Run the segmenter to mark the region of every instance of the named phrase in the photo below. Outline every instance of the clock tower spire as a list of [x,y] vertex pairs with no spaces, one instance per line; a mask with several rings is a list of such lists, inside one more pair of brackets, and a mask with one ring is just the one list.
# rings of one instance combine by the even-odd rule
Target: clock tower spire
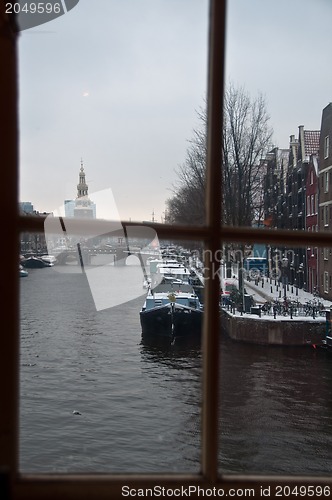
[[87,218],[96,218],[96,207],[94,203],[89,199],[88,192],[88,186],[86,182],[85,172],[84,169],[83,161],[81,158],[81,164],[79,174],[79,182],[77,185],[77,196],[75,202],[74,217]]
[[79,175],[79,182],[77,186],[77,198],[80,198],[84,196],[88,196],[88,185],[86,184],[84,167],[83,165],[83,161],[81,158],[81,165]]

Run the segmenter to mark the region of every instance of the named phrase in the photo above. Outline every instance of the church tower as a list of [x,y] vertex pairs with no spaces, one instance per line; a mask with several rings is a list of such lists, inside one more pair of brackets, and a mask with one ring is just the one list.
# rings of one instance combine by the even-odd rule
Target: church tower
[[79,173],[79,182],[77,185],[77,197],[75,201],[74,217],[85,218],[96,218],[95,208],[95,204],[89,199],[88,192],[88,186],[86,182],[84,167],[82,159],[81,161],[81,165]]
[[79,174],[79,182],[77,186],[77,198],[80,198],[84,196],[88,196],[88,185],[86,184],[84,166],[83,167],[83,162],[81,159],[81,166]]

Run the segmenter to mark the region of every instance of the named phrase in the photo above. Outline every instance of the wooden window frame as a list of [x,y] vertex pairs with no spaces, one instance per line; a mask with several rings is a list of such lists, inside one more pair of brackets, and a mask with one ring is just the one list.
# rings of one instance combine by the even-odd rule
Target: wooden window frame
[[[197,486],[204,488],[252,488],[259,497],[261,487],[281,485],[332,485],[332,481],[329,477],[232,475],[222,474],[218,469],[218,390],[219,368],[218,344],[219,320],[218,308],[219,294],[219,282],[214,279],[207,279],[203,339],[203,394],[201,472],[196,474],[39,474],[20,474],[18,466],[19,377],[19,278],[18,274],[19,238],[21,232],[44,232],[44,219],[18,215],[18,183],[19,169],[18,146],[18,115],[17,48],[14,19],[5,14],[5,0],[0,0],[0,107],[2,114],[0,140],[0,149],[2,153],[3,211],[2,219],[5,244],[0,246],[1,258],[5,264],[2,269],[2,283],[5,288],[1,301],[2,317],[6,325],[2,330],[0,356],[0,385],[2,401],[0,415],[0,498],[24,499],[100,499],[121,498],[121,489],[124,484],[134,488],[151,488],[159,484],[166,488]],[[210,0],[209,25],[208,108],[208,145],[206,204],[206,224],[201,227],[181,227],[162,224],[147,224],[156,230],[159,238],[202,240],[212,256],[217,256],[221,245],[228,242],[267,243],[278,246],[298,245],[332,246],[331,237],[328,233],[278,230],[272,231],[254,228],[221,227],[221,158],[220,141],[223,119],[222,110],[223,106],[226,0]],[[219,265],[217,258],[205,263],[208,278]],[[74,232],[80,233],[80,221],[72,222]],[[94,230],[99,223],[102,232],[103,221],[92,221]],[[138,223],[122,222],[127,226]],[[199,495],[192,494],[193,499]]]

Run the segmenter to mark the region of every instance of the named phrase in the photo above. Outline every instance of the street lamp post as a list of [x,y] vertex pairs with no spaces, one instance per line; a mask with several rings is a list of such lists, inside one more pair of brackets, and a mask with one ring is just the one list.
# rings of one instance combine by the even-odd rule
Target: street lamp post
[[293,259],[290,264],[290,279],[292,286],[294,283],[294,279],[295,265]]
[[294,261],[291,261],[290,266],[290,273],[291,289],[291,293],[293,294],[294,277],[295,266],[294,265]]
[[270,279],[270,285],[272,282],[272,267],[273,263],[272,256],[272,248],[269,244],[268,249],[268,275]]
[[304,267],[303,263],[300,263],[298,273],[299,274],[298,283],[299,288],[303,288],[304,274]]
[[274,251],[274,255],[275,273],[272,269],[272,275],[274,274],[275,285],[277,285],[277,281],[279,276],[279,267],[278,256],[279,252],[277,248],[276,247]]
[[287,273],[288,259],[285,254],[281,260],[282,272],[282,280],[284,292],[284,300],[285,302],[287,298],[286,293],[287,279],[288,281]]

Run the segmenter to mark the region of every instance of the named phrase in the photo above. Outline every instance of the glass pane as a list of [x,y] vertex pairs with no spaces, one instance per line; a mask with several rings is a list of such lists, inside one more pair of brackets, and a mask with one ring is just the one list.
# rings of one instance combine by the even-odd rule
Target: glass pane
[[[121,220],[163,222],[171,220],[167,201],[177,180],[174,170],[185,162],[188,144],[206,89],[208,0],[161,1],[147,0],[100,0],[96,2],[63,0],[56,20],[32,26],[32,11],[27,22],[23,8],[19,18],[22,30],[19,38],[20,106],[20,213],[47,216],[44,235],[22,234],[21,249],[26,270],[21,281],[21,350],[20,469],[25,472],[137,472],[199,471],[200,465],[200,327],[203,311],[196,293],[191,297],[184,287],[167,290],[168,310],[173,310],[171,328],[161,340],[142,333],[141,313],[148,295],[158,293],[148,289],[150,267],[146,265],[146,256],[154,257],[159,241],[139,228],[122,228]],[[177,332],[195,316],[197,335],[182,342]],[[41,268],[40,257],[46,255],[53,265]],[[185,318],[177,304],[179,299],[189,312]],[[84,220],[82,232],[77,232],[76,219]],[[169,277],[165,271],[162,277],[169,287]]]
[[[298,77],[311,59],[316,61],[316,70],[325,72],[332,32],[328,29],[332,6],[327,2],[293,0],[290,4],[287,0],[275,1],[255,0],[251,2],[240,0],[228,2],[227,17],[226,83],[225,104],[225,127],[223,140],[224,164],[224,221],[227,225],[306,230],[314,231],[327,225],[331,219],[330,213],[319,214],[322,224],[318,219],[318,207],[328,206],[331,199],[331,151],[329,144],[332,129],[330,89],[326,79],[317,80],[316,72],[308,72],[299,85]],[[312,25],[312,37],[302,38],[302,26]],[[321,20],[314,26],[310,21],[314,18]],[[295,50],[299,39],[303,40],[300,48]]]
[[189,245],[185,248],[158,241],[154,232],[139,234],[142,228],[127,227],[127,239],[116,234],[75,236],[69,234],[65,240],[62,233],[21,234],[22,255],[20,268],[21,316],[20,404],[20,470],[24,472],[198,472],[200,468],[201,388],[201,353],[200,346],[203,306],[199,294],[203,297],[197,256],[193,251],[198,245]]
[[[113,218],[111,207],[103,207],[96,199],[103,190],[111,190],[121,220],[165,222],[175,221],[167,203],[179,181],[176,174],[186,162],[193,130],[199,121],[197,110],[203,105],[206,91],[208,0],[163,0],[159,3],[152,0],[100,0],[96,2],[81,0],[72,8],[73,2],[66,0],[54,4],[61,12],[56,19],[21,31],[19,40],[20,106],[20,200],[31,204],[39,212],[56,212],[66,200],[67,210],[72,210],[78,197],[94,203],[93,216],[99,218]],[[30,13],[28,21],[22,7],[19,19],[23,28],[31,25],[32,19],[42,21],[38,13]],[[81,166],[84,173],[84,183],[80,180]]]
[[[332,274],[328,263],[331,259],[331,249],[273,247],[269,245],[253,245],[251,253],[247,252],[250,245],[242,245],[242,250],[237,243],[229,254],[224,252],[222,279],[223,292],[221,298],[222,334],[220,340],[220,432],[219,469],[224,473],[323,475],[330,474],[332,434],[332,422],[330,416],[331,358],[332,336],[331,332]],[[240,253],[246,247],[246,254]]]

